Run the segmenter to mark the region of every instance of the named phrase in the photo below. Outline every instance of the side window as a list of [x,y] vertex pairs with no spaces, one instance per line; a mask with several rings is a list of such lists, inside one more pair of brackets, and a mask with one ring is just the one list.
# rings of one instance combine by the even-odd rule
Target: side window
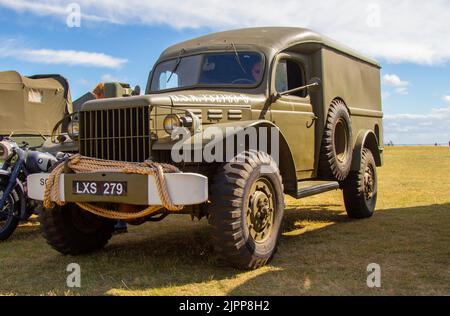
[[288,84],[287,65],[286,60],[281,60],[278,64],[276,69],[275,86],[276,91],[281,93],[288,90]]
[[[303,66],[299,63],[292,60],[286,59],[282,59],[278,64],[276,70],[275,83],[275,87],[277,92],[282,92],[306,85],[306,81],[305,74]],[[303,90],[291,94],[300,97],[307,97],[307,90]]]

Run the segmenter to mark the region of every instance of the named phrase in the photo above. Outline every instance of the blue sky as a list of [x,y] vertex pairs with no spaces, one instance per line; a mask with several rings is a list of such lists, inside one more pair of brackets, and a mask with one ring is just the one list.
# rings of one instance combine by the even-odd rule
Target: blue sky
[[[285,7],[280,8],[276,1],[261,1],[249,0],[244,4],[238,1],[197,0],[185,1],[140,1],[130,0],[125,3],[107,0],[77,2],[81,10],[81,27],[69,27],[66,22],[68,14],[67,7],[72,1],[56,0],[29,1],[21,0],[0,0],[0,70],[16,70],[25,75],[44,73],[60,73],[69,79],[74,99],[92,89],[98,82],[120,80],[145,87],[148,73],[163,49],[174,43],[211,32],[242,27],[275,25],[308,27],[323,33],[379,60],[383,67],[383,109],[385,113],[385,141],[391,140],[398,144],[415,144],[448,143],[450,138],[450,33],[448,29],[449,1],[436,0],[427,2],[427,7],[422,7],[422,2],[414,0],[404,1],[375,1],[364,4],[355,0],[341,1],[327,0],[320,5],[313,1],[285,1]],[[267,12],[277,12],[268,16]]]

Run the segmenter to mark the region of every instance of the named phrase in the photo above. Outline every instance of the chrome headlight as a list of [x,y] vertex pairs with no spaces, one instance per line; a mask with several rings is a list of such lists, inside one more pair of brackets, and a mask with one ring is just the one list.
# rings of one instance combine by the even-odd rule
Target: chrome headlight
[[195,134],[201,131],[202,126],[201,121],[198,117],[191,112],[186,110],[185,116],[180,116],[177,114],[170,114],[166,116],[163,122],[164,129],[170,136],[174,130],[181,127],[186,128],[191,131],[191,133]]
[[68,133],[69,137],[73,140],[78,140],[79,136],[79,122],[77,121],[71,121],[68,125]]
[[13,154],[13,150],[11,145],[9,142],[5,141],[1,141],[0,144],[0,160],[7,160]]
[[170,136],[176,128],[182,127],[182,121],[180,117],[176,114],[170,114],[165,117],[163,123],[164,129]]

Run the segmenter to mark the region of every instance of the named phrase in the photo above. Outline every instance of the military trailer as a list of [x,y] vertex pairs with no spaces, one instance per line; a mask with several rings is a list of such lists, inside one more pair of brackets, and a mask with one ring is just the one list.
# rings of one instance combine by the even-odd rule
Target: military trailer
[[42,144],[46,137],[50,135],[54,126],[69,113],[72,111],[72,107],[69,86],[67,80],[63,77],[59,75],[46,75],[24,76],[15,71],[4,71],[0,73],[0,136],[10,136],[18,142],[26,141],[35,146]]
[[[169,214],[190,214],[198,218],[207,217],[212,227],[212,239],[218,253],[233,266],[244,269],[254,269],[264,265],[274,257],[281,234],[286,195],[301,198],[341,188],[347,213],[352,218],[367,218],[373,215],[377,198],[377,167],[382,166],[382,118],[379,64],[319,34],[306,29],[269,27],[236,30],[212,34],[174,45],[163,52],[150,73],[145,95],[86,102],[80,112],[79,141],[81,158],[105,166],[105,161],[113,165],[148,166],[165,169],[163,184],[155,173],[140,174],[92,168],[84,172],[80,169],[70,170],[71,161],[47,190],[60,205],[42,211],[41,221],[46,239],[52,247],[64,254],[86,253],[103,247],[111,237],[113,218],[131,219],[128,223],[135,224],[160,220]],[[43,200],[46,174],[29,180],[31,196]],[[107,209],[116,213],[98,212]]]

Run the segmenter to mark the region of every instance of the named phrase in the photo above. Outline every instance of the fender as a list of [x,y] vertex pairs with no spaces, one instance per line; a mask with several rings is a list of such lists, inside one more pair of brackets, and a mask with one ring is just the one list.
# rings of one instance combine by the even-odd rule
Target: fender
[[[27,205],[26,195],[23,184],[18,180],[20,179],[16,179],[16,183],[15,192],[16,190],[18,196],[18,200],[20,203],[20,216],[21,218],[25,218],[26,214],[26,203]],[[4,178],[7,181],[9,181],[10,175],[11,175],[9,171],[4,170],[0,170],[0,178]]]
[[[266,120],[251,120],[247,121],[244,121],[214,124],[203,126],[205,128],[216,128],[222,131],[221,136],[213,139],[206,138],[204,134],[197,134],[185,139],[185,140],[182,144],[188,144],[197,148],[205,148],[206,145],[213,145],[222,142],[228,138],[233,137],[239,133],[251,127],[257,128],[264,127],[277,129],[279,136],[279,167],[286,193],[293,193],[297,192],[297,182],[295,165],[291,150],[283,134],[277,126],[271,122]],[[171,150],[173,146],[176,142],[164,143],[159,143],[157,142],[153,145],[152,150]],[[231,132],[226,128],[234,128]],[[229,133],[225,133],[226,130]]]
[[362,152],[365,147],[371,150],[377,167],[382,166],[382,156],[381,151],[378,140],[374,132],[370,130],[361,130],[358,135],[354,147],[353,154],[353,158],[351,168],[352,171],[356,171],[360,168]]

